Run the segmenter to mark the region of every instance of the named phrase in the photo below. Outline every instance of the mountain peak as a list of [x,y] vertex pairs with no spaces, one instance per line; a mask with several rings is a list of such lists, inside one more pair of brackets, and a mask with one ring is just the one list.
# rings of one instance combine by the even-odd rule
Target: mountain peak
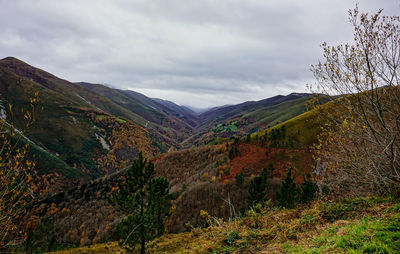
[[7,56],[9,57],[6,57],[0,60],[20,60],[16,58],[11,56]]
[[1,59],[0,62],[1,66],[13,69],[37,69],[29,64],[17,58],[11,56]]
[[9,57],[6,57],[0,60],[0,62],[6,62],[4,61],[10,62],[14,62],[28,64],[19,59],[11,56],[7,56]]
[[0,67],[3,67],[13,71],[16,74],[30,79],[34,81],[43,85],[44,81],[44,79],[49,78],[57,78],[56,76],[41,69],[35,67],[17,58],[9,56],[0,60]]

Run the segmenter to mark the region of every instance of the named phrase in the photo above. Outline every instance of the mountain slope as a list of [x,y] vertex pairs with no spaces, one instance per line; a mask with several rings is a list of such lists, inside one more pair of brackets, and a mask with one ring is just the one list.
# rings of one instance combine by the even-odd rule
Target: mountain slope
[[[131,158],[135,156],[135,149],[143,148],[151,157],[166,150],[170,147],[179,148],[207,144],[221,137],[227,138],[244,135],[276,124],[302,113],[305,109],[305,102],[308,98],[309,94],[292,94],[285,96],[277,96],[264,100],[214,108],[198,116],[189,108],[177,105],[169,101],[149,98],[137,92],[110,88],[99,84],[82,83],[74,83],[64,80],[12,57],[0,60],[1,82],[1,99],[18,107],[24,107],[35,91],[39,91],[40,105],[44,110],[37,113],[37,124],[26,134],[36,145],[57,158],[71,168],[76,168],[82,173],[91,177],[102,176],[100,167],[105,167],[113,172],[120,163],[110,162],[112,153],[125,162],[128,156],[127,151],[113,150],[112,144],[116,138],[132,151]],[[137,141],[124,139],[120,132],[128,132],[139,137]],[[16,113],[16,121],[22,121],[23,115]],[[43,171],[52,171],[50,168]],[[125,142],[133,142],[132,145]]]
[[132,91],[115,89],[102,85],[81,82],[77,84],[107,98],[116,104],[137,117],[133,118],[127,117],[134,121],[139,121],[140,124],[160,136],[163,136],[170,139],[171,144],[177,146],[184,139],[190,136],[196,123],[196,116],[189,112],[187,113],[177,105],[171,102],[149,98],[142,94]]
[[198,116],[196,112],[195,112],[189,108],[184,106],[180,106],[170,101],[156,98],[152,98],[152,100],[156,102],[158,105],[162,105],[166,109],[162,109],[168,111],[176,116],[185,120],[190,126],[194,127],[198,125],[197,120],[198,120]]
[[253,101],[245,102],[240,104],[221,107],[216,108],[205,112],[199,115],[199,121],[201,126],[205,125],[211,122],[216,122],[220,119],[228,120],[244,114],[249,113],[258,109],[273,106],[288,101],[311,96],[311,94],[297,93],[293,93],[286,96],[279,95],[266,99],[258,101]]
[[[137,138],[134,144],[123,146],[127,147],[124,152],[120,148],[116,158],[122,159],[127,152],[131,152],[133,158],[140,147],[149,156],[153,156],[160,152],[162,144],[155,146],[158,141],[147,131],[128,119],[124,120],[105,111],[108,110],[115,113],[128,114],[134,114],[103,97],[85,88],[61,79],[14,58],[7,58],[0,61],[0,98],[3,105],[12,104],[14,109],[14,120],[18,128],[23,126],[23,115],[20,108],[26,107],[36,91],[40,94],[36,112],[36,121],[25,134],[40,151],[45,151],[45,155],[38,156],[38,169],[42,172],[56,172],[79,178],[86,176],[93,178],[105,174],[104,170],[98,160],[105,162],[108,153],[113,150],[118,143],[126,144],[119,132],[128,132]],[[55,165],[49,165],[48,161],[53,161]]]
[[216,141],[220,138],[228,138],[237,137],[250,134],[259,131],[263,130],[302,114],[306,111],[306,103],[310,98],[311,94],[292,94],[285,96],[278,96],[268,99],[256,102],[247,102],[242,104],[210,109],[212,110],[202,113],[199,117],[199,121],[201,125],[197,127],[196,132],[189,138],[183,142],[183,147],[188,147],[193,144],[198,145],[206,144],[211,142]]

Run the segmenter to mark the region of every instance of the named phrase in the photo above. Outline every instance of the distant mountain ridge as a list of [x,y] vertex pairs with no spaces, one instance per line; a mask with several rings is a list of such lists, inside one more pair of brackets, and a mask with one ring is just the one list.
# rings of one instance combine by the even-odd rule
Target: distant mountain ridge
[[212,108],[200,114],[197,119],[199,123],[193,136],[192,136],[183,143],[184,148],[193,144],[200,145],[209,143],[221,138],[228,138],[246,135],[268,128],[294,117],[306,111],[306,101],[311,98],[311,94],[305,93],[292,93],[286,96],[280,95],[258,101],[250,101],[235,105],[230,105]]
[[248,101],[240,104],[224,106],[213,108],[199,115],[199,120],[201,124],[203,124],[209,121],[213,118],[222,116],[226,118],[236,116],[234,115],[243,114],[243,112],[249,112],[257,109],[262,107],[266,107],[276,105],[280,103],[304,97],[308,97],[312,94],[302,93],[292,93],[286,96],[279,95],[269,98],[257,101]]

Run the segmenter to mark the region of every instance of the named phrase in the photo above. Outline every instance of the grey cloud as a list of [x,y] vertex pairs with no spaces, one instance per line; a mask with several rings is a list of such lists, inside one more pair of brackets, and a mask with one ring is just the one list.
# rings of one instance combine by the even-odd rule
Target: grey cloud
[[[237,103],[247,100],[254,100],[285,93],[305,91],[305,84],[313,80],[308,66],[317,62],[321,55],[320,44],[324,41],[333,44],[351,41],[352,31],[347,21],[347,10],[355,6],[356,1],[342,0],[335,1],[299,0],[251,0],[245,1],[233,0],[205,1],[189,0],[156,0],[148,1],[116,0],[57,1],[49,0],[0,0],[0,25],[2,32],[0,39],[0,57],[14,56],[71,81],[84,81],[111,84],[116,87],[136,90],[152,97],[158,97],[198,107]],[[376,1],[364,0],[359,5],[361,10],[373,13],[382,7],[388,15],[399,13],[399,0]]]

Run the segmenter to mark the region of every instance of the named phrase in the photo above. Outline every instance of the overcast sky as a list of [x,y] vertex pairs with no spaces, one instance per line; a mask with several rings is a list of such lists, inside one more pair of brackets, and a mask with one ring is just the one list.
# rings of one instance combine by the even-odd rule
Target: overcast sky
[[117,88],[135,90],[148,96],[171,100],[179,104],[201,107],[238,103],[249,100],[257,100],[280,94],[306,91],[306,84],[312,82],[313,78],[309,68],[321,58],[320,44],[325,41],[333,45],[352,40],[352,29],[348,22],[347,11],[359,2],[360,11],[372,13],[383,7],[385,14],[400,14],[399,0],[261,0],[178,0],[83,0],[0,0],[0,58],[13,56],[70,81],[83,81],[111,85]]

